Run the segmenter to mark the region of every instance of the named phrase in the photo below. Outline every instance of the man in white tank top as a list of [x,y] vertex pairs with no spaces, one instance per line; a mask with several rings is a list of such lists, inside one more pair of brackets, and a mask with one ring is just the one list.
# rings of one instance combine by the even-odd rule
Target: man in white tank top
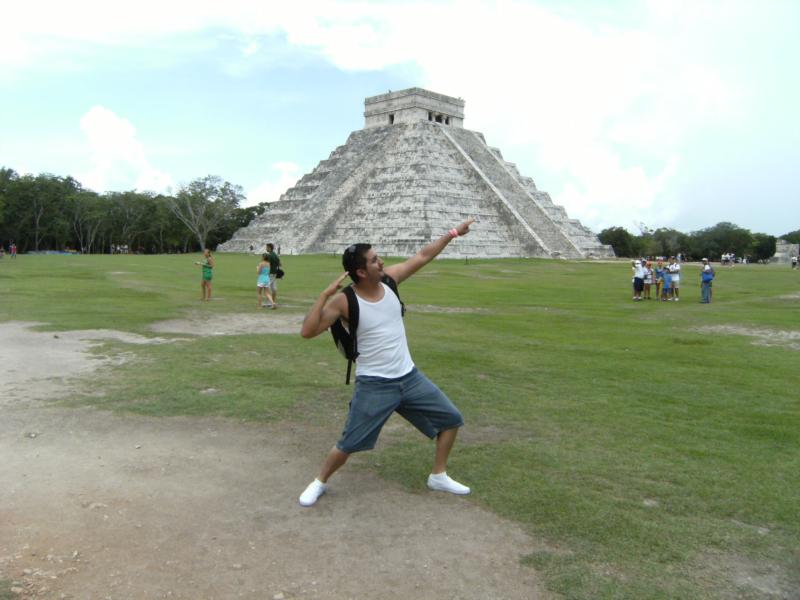
[[359,306],[357,337],[359,354],[356,364],[356,382],[348,416],[342,436],[326,457],[316,479],[310,483],[298,499],[302,506],[311,506],[326,492],[328,480],[347,460],[353,452],[372,449],[385,422],[396,411],[425,435],[436,441],[433,465],[427,484],[430,489],[462,495],[469,494],[470,489],[449,477],[446,472],[447,461],[463,417],[447,396],[416,368],[409,353],[399,299],[382,280],[387,275],[400,284],[430,262],[456,237],[466,235],[475,219],[469,219],[427,245],[414,256],[399,264],[387,267],[369,244],[354,244],[345,250],[342,263],[346,270],[324,290],[306,315],[301,331],[302,337],[310,339],[324,332],[338,319],[348,320],[347,296],[339,292],[345,278],[350,275]]

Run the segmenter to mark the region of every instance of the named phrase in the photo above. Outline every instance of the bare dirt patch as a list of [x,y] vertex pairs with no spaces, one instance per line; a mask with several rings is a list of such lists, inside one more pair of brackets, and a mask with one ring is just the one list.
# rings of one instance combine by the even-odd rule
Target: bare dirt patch
[[0,324],[0,365],[4,365],[0,373],[0,405],[47,398],[64,394],[70,381],[89,375],[98,368],[126,360],[124,353],[112,359],[90,355],[89,350],[92,346],[107,340],[115,340],[133,344],[167,343],[173,341],[165,338],[152,338],[124,332],[109,330],[85,330],[61,332],[39,332],[30,330],[38,323],[8,322]]
[[731,325],[702,326],[694,330],[703,333],[707,333],[727,335],[738,335],[753,338],[753,344],[763,346],[780,346],[789,348],[793,350],[800,350],[800,332],[788,330],[777,330],[765,328],[751,328]]
[[260,334],[264,333],[281,334],[299,334],[304,315],[295,313],[287,313],[280,310],[260,309],[254,309],[252,313],[237,313],[222,315],[208,315],[195,313],[184,318],[156,322],[150,328],[153,332],[187,334],[203,336],[224,335]]
[[451,307],[432,305],[419,305],[413,304],[408,306],[408,310],[421,313],[443,313],[466,314],[490,314],[489,310],[484,308],[466,307]]
[[722,579],[731,583],[736,588],[738,593],[737,597],[748,598],[754,597],[765,598],[773,598],[777,600],[795,600],[800,597],[786,572],[774,564],[756,561],[743,556],[732,554],[711,554],[703,558],[707,572],[712,573],[714,578],[709,580],[712,585]]
[[[409,493],[369,472],[358,455],[332,480],[329,492],[311,509],[300,508],[296,498],[315,473],[331,439],[331,431],[300,424],[250,424],[211,418],[150,418],[118,415],[89,409],[63,409],[36,402],[34,398],[67,393],[69,385],[108,363],[92,358],[86,340],[33,332],[19,325],[3,324],[3,333],[14,332],[13,342],[4,337],[4,359],[30,345],[39,350],[17,364],[17,401],[0,403],[0,552],[0,581],[11,581],[21,597],[64,598],[96,598],[409,599],[532,599],[544,597],[533,570],[520,564],[520,557],[542,549],[520,527],[478,507],[471,499],[430,492]],[[69,366],[59,370],[37,368],[37,360],[54,365],[71,354]],[[72,343],[67,352],[61,344],[40,344],[41,336]],[[420,478],[424,480],[428,465],[420,465]],[[8,379],[3,374],[0,383],[5,389]]]

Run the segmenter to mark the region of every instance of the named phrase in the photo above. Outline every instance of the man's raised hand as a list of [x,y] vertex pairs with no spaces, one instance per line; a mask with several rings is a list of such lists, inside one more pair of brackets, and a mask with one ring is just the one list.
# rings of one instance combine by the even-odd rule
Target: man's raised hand
[[344,279],[348,277],[349,273],[346,271],[336,278],[328,287],[324,292],[329,297],[334,295],[341,289]]
[[471,217],[459,225],[455,228],[459,236],[466,235],[469,231],[470,225],[475,222],[475,218]]

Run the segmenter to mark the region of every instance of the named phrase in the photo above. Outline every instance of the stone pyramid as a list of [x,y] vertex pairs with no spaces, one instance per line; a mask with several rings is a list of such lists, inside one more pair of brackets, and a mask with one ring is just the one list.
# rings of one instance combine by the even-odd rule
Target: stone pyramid
[[283,254],[340,253],[353,242],[369,242],[384,256],[409,256],[456,224],[473,215],[478,221],[468,236],[452,242],[441,255],[452,257],[526,257],[581,258],[614,256],[610,246],[602,245],[595,234],[576,220],[569,218],[562,207],[554,205],[548,194],[537,190],[533,180],[520,174],[515,165],[504,160],[499,150],[488,146],[482,134],[463,128],[463,100],[414,87],[365,99],[365,128],[351,133],[347,141],[285,193],[263,213],[217,249],[224,252],[262,252],[267,242],[275,243]]

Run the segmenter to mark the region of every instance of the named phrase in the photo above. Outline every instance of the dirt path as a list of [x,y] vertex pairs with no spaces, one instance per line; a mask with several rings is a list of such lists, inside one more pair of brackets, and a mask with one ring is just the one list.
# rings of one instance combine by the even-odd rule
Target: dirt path
[[[0,364],[13,365],[0,374],[0,389],[5,390],[0,407],[0,579],[12,580],[20,597],[77,598],[428,599],[529,599],[546,597],[539,588],[534,570],[519,565],[520,556],[536,550],[536,544],[517,525],[503,520],[466,499],[437,493],[409,493],[354,465],[338,473],[329,491],[314,508],[302,509],[295,500],[315,471],[331,440],[305,425],[245,424],[223,419],[171,418],[159,419],[116,415],[90,409],[58,409],[36,400],[68,389],[68,374],[86,376],[104,363],[88,357],[86,340],[116,335],[112,332],[34,333],[19,324],[0,324]],[[58,361],[72,361],[63,373]],[[54,339],[68,344],[42,343]]]

